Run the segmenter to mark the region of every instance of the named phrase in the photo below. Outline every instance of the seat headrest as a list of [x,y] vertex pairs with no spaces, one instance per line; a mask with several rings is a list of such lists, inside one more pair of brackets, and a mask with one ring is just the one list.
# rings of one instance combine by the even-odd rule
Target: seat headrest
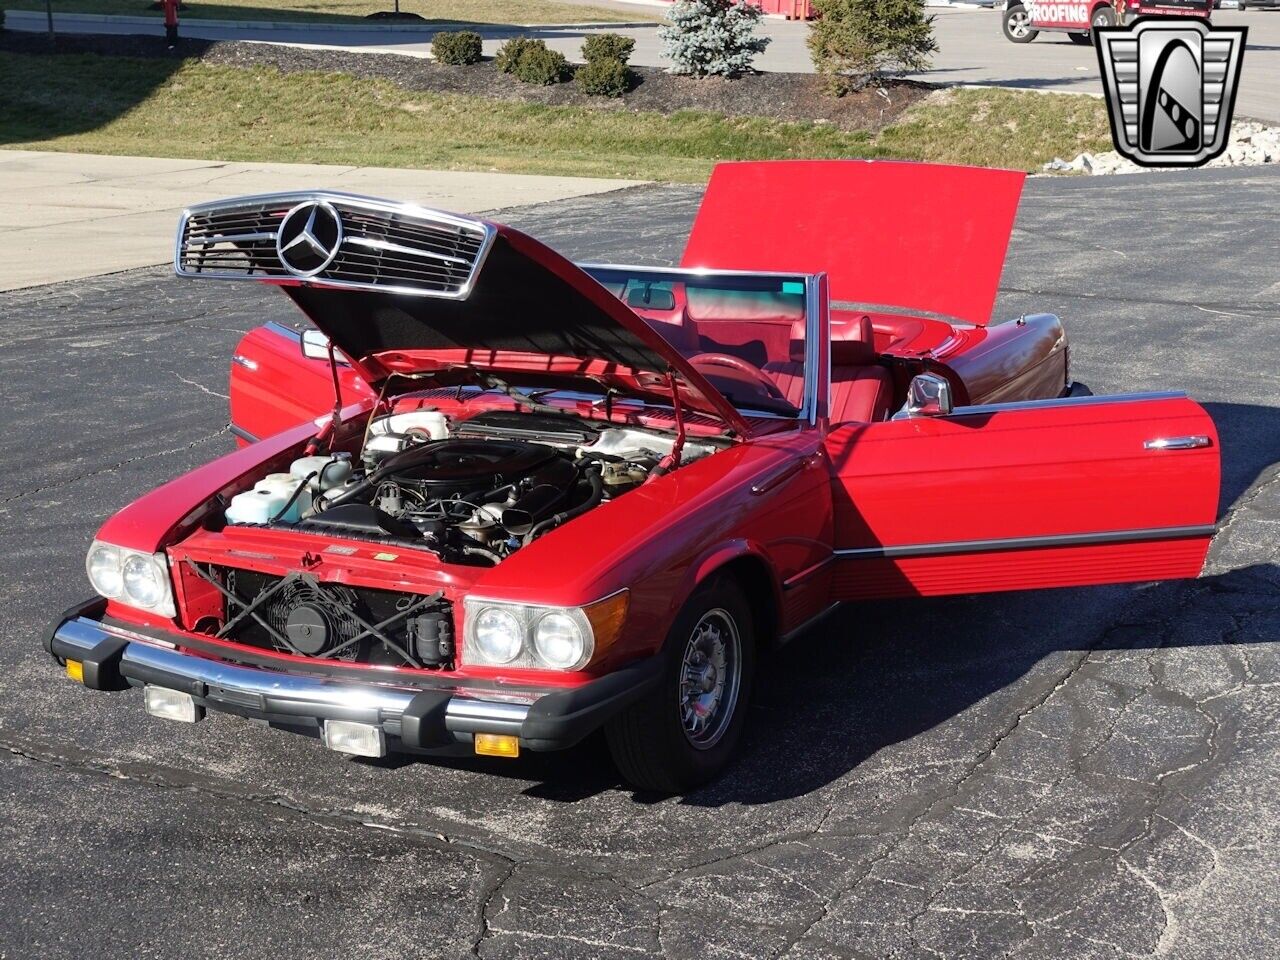
[[[870,317],[865,315],[849,320],[832,320],[830,330],[831,366],[861,366],[873,364],[877,361],[877,352],[874,345],[874,331]],[[803,362],[805,353],[804,326],[802,322],[793,325],[790,350],[792,362]]]

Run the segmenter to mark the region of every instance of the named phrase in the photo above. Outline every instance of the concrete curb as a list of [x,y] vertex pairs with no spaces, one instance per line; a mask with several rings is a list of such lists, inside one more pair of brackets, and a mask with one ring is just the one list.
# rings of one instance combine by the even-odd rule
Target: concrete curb
[[[191,18],[183,21],[187,26],[234,30],[285,31],[296,32],[310,29],[326,32],[361,34],[433,34],[441,30],[461,28],[483,30],[538,29],[544,30],[628,28],[657,26],[651,21],[619,22],[584,22],[549,24],[478,24],[468,21],[445,21],[416,24],[353,24],[319,21],[293,21],[219,20],[200,18]],[[79,13],[54,13],[55,29],[65,24],[70,32],[75,23],[86,23],[131,26],[159,27],[164,24],[160,17]],[[6,10],[6,27],[21,31],[44,30],[47,22],[45,13],[37,11]]]

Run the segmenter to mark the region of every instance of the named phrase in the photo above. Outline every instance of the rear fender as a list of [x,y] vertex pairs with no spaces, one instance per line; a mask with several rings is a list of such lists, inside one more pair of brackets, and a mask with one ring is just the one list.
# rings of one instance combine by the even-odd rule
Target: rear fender
[[1067,338],[1059,317],[1049,314],[1031,314],[1014,321],[986,328],[962,331],[966,341],[959,351],[941,358],[941,364],[963,384],[967,404],[985,404],[1056,398],[1062,395],[1067,380]]

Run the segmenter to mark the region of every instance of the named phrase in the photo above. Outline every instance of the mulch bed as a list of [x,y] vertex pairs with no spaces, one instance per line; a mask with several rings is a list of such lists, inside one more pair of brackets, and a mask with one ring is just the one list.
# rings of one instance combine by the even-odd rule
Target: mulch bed
[[[668,114],[684,110],[703,110],[733,116],[828,123],[845,130],[876,130],[890,123],[908,107],[935,89],[929,84],[900,80],[878,89],[869,89],[836,98],[826,93],[815,74],[759,73],[732,79],[679,77],[655,68],[633,67],[633,89],[616,99],[581,94],[572,81],[543,87],[525,84],[497,71],[490,60],[472,66],[445,66],[417,57],[333,50],[316,50],[230,41],[184,40],[178,51],[167,51],[160,37],[65,35],[58,37],[57,52],[139,57],[188,57],[219,65],[274,67],[284,72],[321,71],[388,80],[407,89],[551,105],[588,107],[603,110],[649,111]],[[45,55],[50,50],[44,35],[8,32],[0,34],[0,50]]]

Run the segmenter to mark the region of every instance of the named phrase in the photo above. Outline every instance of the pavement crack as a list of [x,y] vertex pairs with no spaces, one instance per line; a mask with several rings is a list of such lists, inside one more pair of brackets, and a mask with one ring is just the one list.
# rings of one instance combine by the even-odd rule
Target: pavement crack
[[460,838],[420,826],[372,821],[365,815],[338,809],[326,808],[291,799],[278,794],[263,794],[237,784],[217,780],[201,774],[162,769],[144,764],[121,764],[97,758],[83,752],[61,752],[32,743],[25,743],[12,739],[0,739],[0,749],[25,760],[88,775],[105,777],[162,790],[186,791],[231,802],[268,806],[294,813],[322,827],[348,830],[353,826],[372,831],[395,833],[407,840],[435,848],[458,852],[503,868],[514,868],[516,861],[507,855]]
[[494,933],[490,928],[488,918],[488,911],[494,899],[505,886],[514,874],[517,865],[514,861],[509,863],[489,888],[480,898],[477,905],[477,934],[471,946],[471,955],[479,957],[481,944]]
[[224,399],[230,399],[229,395],[218,392],[204,386],[196,381],[187,378],[175,372],[175,376],[180,382],[196,388],[205,394],[214,397]]
[[38,495],[49,491],[62,488],[90,478],[117,471],[132,464],[151,459],[183,452],[223,436],[229,433],[229,424],[225,424],[216,430],[182,445],[142,454],[65,478],[53,481],[0,500],[0,506]]

